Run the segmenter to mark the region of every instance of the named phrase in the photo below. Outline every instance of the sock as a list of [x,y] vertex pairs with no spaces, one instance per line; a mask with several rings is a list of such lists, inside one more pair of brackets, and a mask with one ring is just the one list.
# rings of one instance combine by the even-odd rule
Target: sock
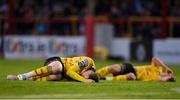
[[32,71],[34,77],[35,76],[44,76],[48,75],[52,73],[52,67],[50,66],[43,66],[45,67],[38,68]]
[[41,77],[39,76],[33,76],[35,77],[31,77],[27,80],[31,80],[34,81],[38,79],[39,78]]
[[33,77],[29,78],[29,80],[36,81],[46,81],[50,80],[49,77],[50,76],[39,77],[41,76],[35,76],[37,77]]
[[108,67],[104,67],[100,68],[99,71],[98,69],[96,73],[97,73],[100,78],[102,78],[108,74],[109,74]]
[[127,80],[127,75],[117,75],[119,76],[110,77],[106,77],[106,80]]
[[27,79],[33,80],[33,78],[37,78],[39,76],[44,76],[48,75],[52,73],[52,67],[50,66],[43,66],[45,67],[38,68],[30,72],[22,74],[19,74],[23,76],[23,80],[29,80]]
[[33,72],[27,72],[29,73],[24,73],[22,76],[25,78],[22,78],[26,80],[32,77],[33,76]]
[[41,77],[36,79],[35,81],[48,81],[48,76],[44,77]]

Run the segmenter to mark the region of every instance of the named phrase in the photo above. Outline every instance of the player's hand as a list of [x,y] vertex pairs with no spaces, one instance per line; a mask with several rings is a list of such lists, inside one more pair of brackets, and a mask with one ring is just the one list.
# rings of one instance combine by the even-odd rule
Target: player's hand
[[86,79],[82,82],[87,83],[94,83],[95,81],[91,79]]

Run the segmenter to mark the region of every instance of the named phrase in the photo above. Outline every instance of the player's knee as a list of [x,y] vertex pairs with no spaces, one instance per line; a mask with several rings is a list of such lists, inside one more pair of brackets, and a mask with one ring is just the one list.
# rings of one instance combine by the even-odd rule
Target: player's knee
[[62,75],[58,74],[59,75],[50,75],[49,78],[50,81],[58,81],[62,79]]
[[52,68],[52,72],[55,73],[61,73],[63,69],[63,67],[61,63],[62,62],[56,61],[51,62],[48,66],[51,66]]
[[61,74],[58,75],[57,74],[55,80],[61,80],[63,78]]
[[116,64],[111,66],[108,68],[108,71],[112,73],[116,73],[120,72],[120,65]]

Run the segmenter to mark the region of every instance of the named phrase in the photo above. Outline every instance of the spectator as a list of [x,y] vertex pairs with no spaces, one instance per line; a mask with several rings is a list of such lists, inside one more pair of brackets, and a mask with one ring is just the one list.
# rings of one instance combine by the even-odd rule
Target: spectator
[[108,0],[97,0],[95,8],[95,15],[100,15],[109,16],[111,7],[110,6],[110,2],[109,4]]
[[8,9],[6,0],[2,0],[1,2],[0,0],[0,15],[7,16]]
[[174,0],[174,2],[172,2],[172,3],[171,7],[172,5],[171,14],[173,16],[178,16],[176,17],[180,16],[180,1],[178,0]]

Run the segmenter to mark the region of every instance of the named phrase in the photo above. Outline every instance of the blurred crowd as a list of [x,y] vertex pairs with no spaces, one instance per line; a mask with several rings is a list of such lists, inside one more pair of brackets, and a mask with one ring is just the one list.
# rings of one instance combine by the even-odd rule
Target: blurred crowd
[[[14,21],[15,29],[14,27],[15,34],[47,34],[47,32],[58,35],[75,34],[83,34],[83,24],[81,21],[75,22],[75,24],[71,21],[67,21],[64,19],[69,18],[76,18],[80,19],[88,14],[88,0],[13,0],[13,16],[16,21]],[[94,3],[94,7],[93,11],[95,16],[105,16],[111,19],[115,20],[121,18],[126,21],[127,21],[129,17],[134,16],[147,17],[149,16],[158,17],[162,16],[162,0],[92,0]],[[160,24],[154,23],[134,23],[132,30],[132,36],[135,37],[140,37],[138,36],[146,37],[159,38],[160,30]],[[168,16],[180,17],[180,0],[167,0],[168,3],[166,12]],[[119,28],[119,23],[115,21],[115,22],[111,23],[114,25],[114,36],[120,37],[128,33],[127,24],[123,27],[125,31],[121,31]],[[8,5],[7,0],[0,0],[0,15],[7,16],[8,12]],[[172,29],[174,36],[179,37],[178,33],[180,32],[180,23],[174,23]],[[4,21],[4,27],[8,26]],[[70,31],[74,28],[78,30],[74,31]],[[46,20],[52,21],[50,22]]]
[[16,0],[16,2],[14,2],[14,16],[19,18],[26,17],[30,18],[39,17],[48,17],[46,18],[53,17],[65,17],[74,15],[83,16],[84,16],[85,12],[86,4],[86,0]]

